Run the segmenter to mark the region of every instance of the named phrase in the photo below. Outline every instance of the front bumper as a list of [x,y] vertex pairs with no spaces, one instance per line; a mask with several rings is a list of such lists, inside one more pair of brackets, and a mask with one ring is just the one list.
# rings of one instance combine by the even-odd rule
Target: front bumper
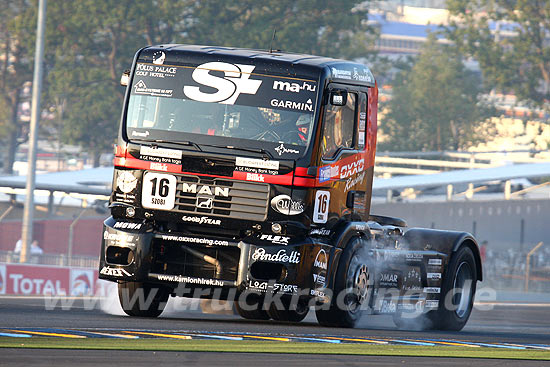
[[274,292],[322,297],[328,281],[329,259],[334,259],[334,248],[326,244],[316,242],[308,236],[297,240],[265,235],[254,236],[240,241],[206,236],[199,236],[180,233],[163,233],[156,231],[148,224],[117,221],[111,217],[104,222],[102,245],[99,270],[99,278],[114,281],[128,281],[158,283],[174,288],[183,284],[188,288],[214,288],[235,289],[239,291]]

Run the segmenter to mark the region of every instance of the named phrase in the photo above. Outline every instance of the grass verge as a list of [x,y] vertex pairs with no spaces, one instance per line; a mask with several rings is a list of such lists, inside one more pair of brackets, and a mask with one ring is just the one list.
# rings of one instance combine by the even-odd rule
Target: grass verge
[[102,339],[85,339],[75,340],[45,337],[24,339],[0,337],[0,348],[35,348],[58,349],[134,350],[149,351],[223,352],[272,353],[327,354],[369,355],[402,356],[443,357],[478,358],[521,359],[550,360],[550,351],[538,350],[506,350],[494,348],[439,347],[354,344],[333,344],[298,342],[294,343],[284,342],[258,341],[229,341],[144,339],[136,340]]

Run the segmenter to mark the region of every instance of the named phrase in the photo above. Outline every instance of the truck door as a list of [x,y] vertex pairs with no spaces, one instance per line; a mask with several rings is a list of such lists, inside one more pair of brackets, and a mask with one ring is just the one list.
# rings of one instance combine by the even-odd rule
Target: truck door
[[[327,218],[327,226],[331,227],[335,221],[341,218],[347,220],[362,220],[362,214],[365,210],[365,191],[364,187],[365,177],[365,130],[366,94],[357,89],[352,89],[347,86],[331,85],[327,92],[329,97],[322,114],[321,132],[319,146],[318,180],[321,185],[326,186],[327,195],[316,193],[316,201],[329,199]],[[318,209],[314,214],[314,222],[319,222]]]

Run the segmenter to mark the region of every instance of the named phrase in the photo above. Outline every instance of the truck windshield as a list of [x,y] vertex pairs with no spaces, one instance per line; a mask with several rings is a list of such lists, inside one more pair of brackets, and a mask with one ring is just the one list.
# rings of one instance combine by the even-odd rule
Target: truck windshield
[[126,127],[128,138],[167,139],[194,141],[199,144],[211,143],[244,147],[248,145],[274,151],[280,156],[284,154],[299,154],[304,152],[311,138],[317,91],[317,82],[312,80],[268,75],[264,73],[253,73],[254,65],[231,64],[220,62],[212,62],[193,67],[171,66],[160,66],[138,62],[132,84],[126,119]]
[[133,129],[162,130],[173,132],[189,133],[274,142],[280,142],[292,145],[307,145],[313,119],[313,113],[306,113],[270,108],[222,104],[149,96],[131,95],[128,109],[127,122],[127,127]]

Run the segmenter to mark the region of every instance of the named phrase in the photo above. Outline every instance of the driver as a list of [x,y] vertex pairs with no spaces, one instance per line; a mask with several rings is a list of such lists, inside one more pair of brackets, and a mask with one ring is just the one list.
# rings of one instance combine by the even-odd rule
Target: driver
[[303,114],[302,115],[301,114],[296,122],[296,127],[298,131],[298,135],[301,141],[305,143],[307,143],[309,139],[309,130],[311,125],[312,115]]

